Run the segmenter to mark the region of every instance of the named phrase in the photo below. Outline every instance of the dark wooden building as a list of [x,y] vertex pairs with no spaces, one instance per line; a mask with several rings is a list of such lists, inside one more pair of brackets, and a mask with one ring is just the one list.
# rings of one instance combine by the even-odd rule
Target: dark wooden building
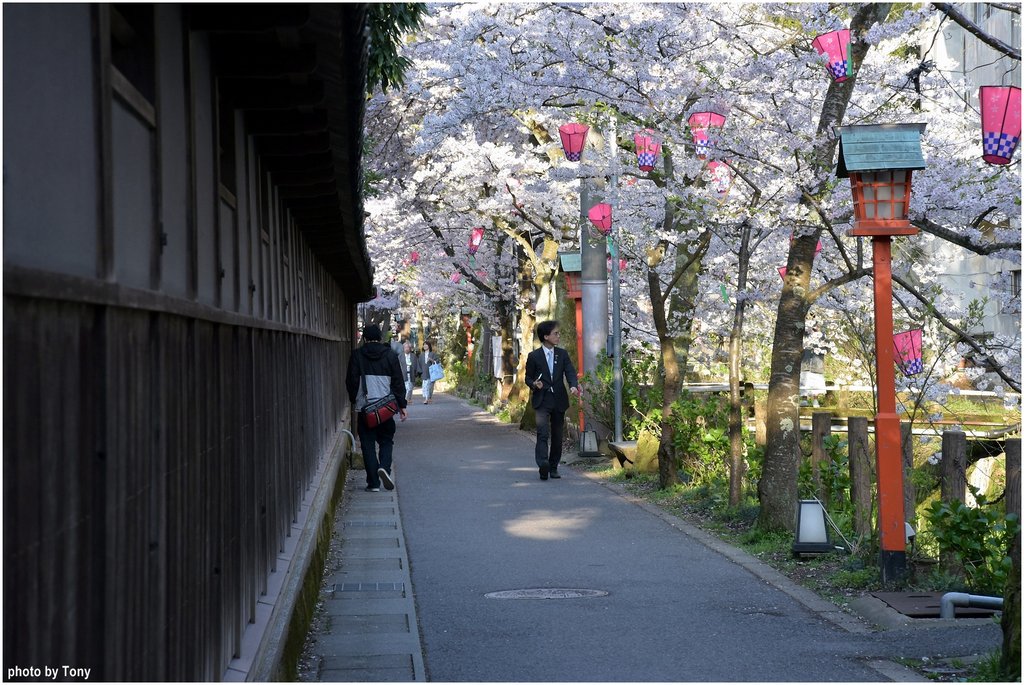
[[364,4],[294,4],[283,5],[7,4],[3,6],[4,510],[4,668],[65,665],[92,669],[90,680],[219,680],[242,651],[243,631],[255,620],[307,494],[350,426],[344,367],[352,347],[356,304],[371,297],[372,274],[363,236],[360,164],[367,50]]

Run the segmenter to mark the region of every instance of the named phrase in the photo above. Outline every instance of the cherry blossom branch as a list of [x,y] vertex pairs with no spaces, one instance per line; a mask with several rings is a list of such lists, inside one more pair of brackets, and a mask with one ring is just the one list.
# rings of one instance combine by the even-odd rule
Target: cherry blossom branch
[[861,268],[849,272],[822,285],[808,294],[806,300],[809,305],[817,300],[829,291],[839,286],[856,281],[864,277],[873,273],[873,268]]
[[950,3],[938,3],[932,2],[933,6],[967,31],[992,48],[1013,59],[1020,61],[1021,57],[1020,50],[1014,48],[988,33],[969,19]]
[[908,282],[897,274],[893,274],[892,279],[927,307],[928,311],[944,326],[972,348],[980,356],[988,358],[993,365],[995,373],[1012,387],[1015,391],[1020,392],[1021,388],[1020,382],[1007,375],[1001,366],[997,364],[972,336],[942,315],[930,300],[922,294]]
[[986,245],[978,245],[974,243],[967,237],[949,228],[940,225],[926,218],[910,221],[914,225],[928,233],[980,255],[986,255],[1005,250],[1021,250],[1021,244],[1012,242],[994,243]]

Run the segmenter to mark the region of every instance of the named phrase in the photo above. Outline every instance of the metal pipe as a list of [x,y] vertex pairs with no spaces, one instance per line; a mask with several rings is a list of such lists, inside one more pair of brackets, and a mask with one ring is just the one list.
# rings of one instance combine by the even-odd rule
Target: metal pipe
[[945,619],[955,619],[955,607],[966,607],[1003,610],[1003,597],[980,596],[963,593],[951,592],[943,595],[940,602],[940,618]]
[[622,396],[623,383],[621,363],[621,346],[620,289],[618,225],[619,219],[616,215],[618,200],[617,130],[615,115],[611,112],[610,119],[609,151],[610,155],[610,200],[613,220],[609,244],[611,260],[612,299],[613,376],[614,408],[614,435],[616,443],[623,441]]

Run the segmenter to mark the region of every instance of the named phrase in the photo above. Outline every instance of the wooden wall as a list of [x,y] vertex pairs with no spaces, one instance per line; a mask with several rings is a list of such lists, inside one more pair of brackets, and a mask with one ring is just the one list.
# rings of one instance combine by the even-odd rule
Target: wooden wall
[[217,157],[218,100],[203,33],[188,31],[179,5],[158,5],[150,15],[155,37],[153,94],[128,82],[110,61],[111,5],[38,5],[4,8],[4,102],[14,114],[4,120],[4,668],[64,665],[92,669],[89,680],[216,681],[239,650],[242,635],[269,583],[305,492],[349,417],[343,376],[352,341],[355,299],[332,278],[281,201],[237,113],[234,165]]

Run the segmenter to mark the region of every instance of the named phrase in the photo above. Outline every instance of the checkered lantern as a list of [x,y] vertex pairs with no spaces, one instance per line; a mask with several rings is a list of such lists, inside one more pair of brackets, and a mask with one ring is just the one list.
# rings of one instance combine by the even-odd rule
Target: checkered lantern
[[914,329],[895,334],[893,339],[896,362],[903,374],[907,376],[923,373],[922,342],[922,329]]
[[724,202],[731,188],[733,181],[733,175],[731,170],[726,161],[714,160],[708,163],[708,169],[710,173],[711,182],[710,186],[714,195],[719,202]]
[[842,82],[852,75],[852,67],[849,55],[850,31],[846,29],[823,34],[814,39],[812,44],[819,53],[828,59],[827,70],[836,82]]
[[981,106],[983,141],[983,158],[988,164],[1003,165],[1009,164],[1020,139],[1021,129],[1021,89],[1013,86],[982,86],[979,90],[979,99]]
[[653,136],[653,131],[647,129],[634,134],[634,140],[638,162],[639,169],[643,171],[648,172],[654,169],[660,149],[661,143],[655,140]]
[[588,217],[591,222],[602,234],[606,235],[610,234],[612,226],[612,208],[610,204],[604,203],[599,203],[590,208],[588,212]]
[[726,117],[715,112],[705,111],[690,115],[688,122],[694,141],[699,159],[706,159],[707,154],[714,145],[714,140],[710,137],[709,133],[712,128],[720,128],[724,126]]
[[559,126],[559,133],[563,150],[567,160],[572,161],[580,161],[589,127],[585,125],[577,123],[571,123]]

